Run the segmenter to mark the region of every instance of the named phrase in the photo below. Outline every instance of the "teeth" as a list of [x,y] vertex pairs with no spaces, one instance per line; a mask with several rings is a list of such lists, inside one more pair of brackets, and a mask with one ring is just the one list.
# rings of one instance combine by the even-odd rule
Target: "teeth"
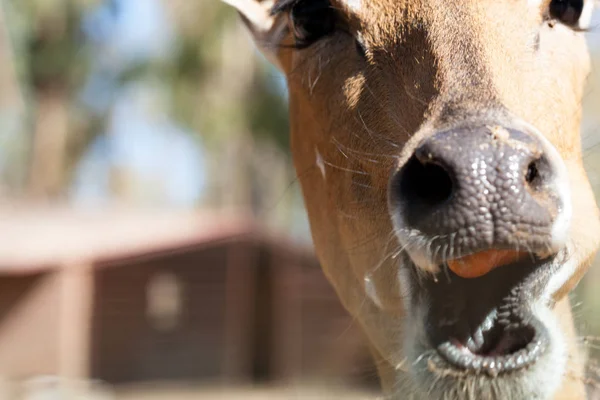
[[482,324],[480,329],[486,332],[492,329],[496,318],[497,316],[497,311],[493,310],[486,318]]
[[485,345],[485,334],[493,328],[496,321],[497,316],[497,312],[494,310],[487,316],[483,322],[471,336],[466,340],[465,347],[471,352],[475,354],[481,352]]
[[474,343],[478,350],[482,349],[485,343],[484,333],[481,327],[477,329],[477,330],[471,339],[475,342]]
[[[478,353],[482,346],[482,342],[479,342],[476,337],[471,337],[467,339],[466,346],[472,353]],[[474,336],[477,336],[477,332],[476,335]],[[480,332],[480,330],[477,331]],[[483,337],[482,334],[481,337]]]

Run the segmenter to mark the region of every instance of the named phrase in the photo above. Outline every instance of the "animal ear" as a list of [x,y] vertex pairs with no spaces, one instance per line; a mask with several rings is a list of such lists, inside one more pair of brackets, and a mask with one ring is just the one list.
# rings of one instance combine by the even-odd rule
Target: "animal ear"
[[600,0],[584,0],[582,13],[581,14],[579,20],[577,24],[577,28],[584,29],[588,29],[592,23],[592,19],[593,15],[596,10],[600,5]]
[[241,16],[243,21],[252,35],[257,46],[269,61],[275,65],[278,69],[282,70],[282,66],[278,55],[281,41],[284,39],[287,21],[283,15],[273,16],[270,11],[274,4],[273,0],[267,0],[263,1],[257,0],[222,0],[237,9]]

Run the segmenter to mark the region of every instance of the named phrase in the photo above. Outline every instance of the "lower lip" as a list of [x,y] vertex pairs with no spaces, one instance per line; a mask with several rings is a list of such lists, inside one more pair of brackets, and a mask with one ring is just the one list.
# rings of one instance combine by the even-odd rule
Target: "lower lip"
[[526,329],[525,333],[532,335],[528,344],[521,349],[509,354],[504,354],[513,344],[510,339],[510,333],[504,333],[497,344],[486,355],[475,354],[464,345],[455,340],[450,340],[439,345],[437,349],[439,354],[449,363],[456,368],[479,373],[485,373],[494,377],[500,374],[514,372],[535,363],[546,349],[548,340],[547,332],[544,326],[537,320],[519,329]]

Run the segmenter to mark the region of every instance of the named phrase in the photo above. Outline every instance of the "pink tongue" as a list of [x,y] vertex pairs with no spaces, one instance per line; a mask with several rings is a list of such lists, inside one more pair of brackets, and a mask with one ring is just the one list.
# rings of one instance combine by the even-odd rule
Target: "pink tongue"
[[459,259],[448,261],[448,265],[451,270],[459,276],[465,278],[477,278],[486,275],[494,269],[501,266],[515,262],[526,255],[526,253],[514,251],[515,250],[489,250],[464,257]]

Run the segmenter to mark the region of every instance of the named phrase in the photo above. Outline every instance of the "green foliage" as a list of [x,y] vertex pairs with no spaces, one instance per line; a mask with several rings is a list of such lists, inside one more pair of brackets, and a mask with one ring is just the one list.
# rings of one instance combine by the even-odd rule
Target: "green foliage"
[[[274,83],[280,78],[261,58],[246,35],[237,11],[218,1],[190,0],[163,0],[172,15],[177,39],[171,60],[134,65],[118,76],[116,84],[122,87],[134,82],[157,80],[168,89],[166,94],[170,115],[196,137],[200,137],[210,153],[220,152],[234,140],[242,139],[243,135],[252,135],[260,142],[270,142],[289,155],[288,121],[286,101]],[[90,144],[105,128],[108,115],[98,115],[79,104],[77,95],[90,74],[95,49],[88,46],[83,39],[80,25],[85,13],[104,0],[1,0],[10,12],[9,30],[13,39],[15,60],[26,99],[27,111],[31,119],[25,128],[27,132],[20,137],[25,148],[31,148],[37,99],[44,90],[56,90],[64,96],[72,117],[66,152],[66,186],[75,165]],[[25,168],[28,161],[20,161]]]
[[[274,75],[273,71],[265,71],[257,78],[257,85],[260,89],[253,92],[253,96],[247,100],[249,104],[248,109],[251,131],[258,137],[272,141],[285,151],[289,152],[290,141],[289,138],[289,129],[288,110],[286,102],[282,101],[282,94],[276,92],[274,80],[284,78]],[[256,93],[261,93],[257,97]]]

